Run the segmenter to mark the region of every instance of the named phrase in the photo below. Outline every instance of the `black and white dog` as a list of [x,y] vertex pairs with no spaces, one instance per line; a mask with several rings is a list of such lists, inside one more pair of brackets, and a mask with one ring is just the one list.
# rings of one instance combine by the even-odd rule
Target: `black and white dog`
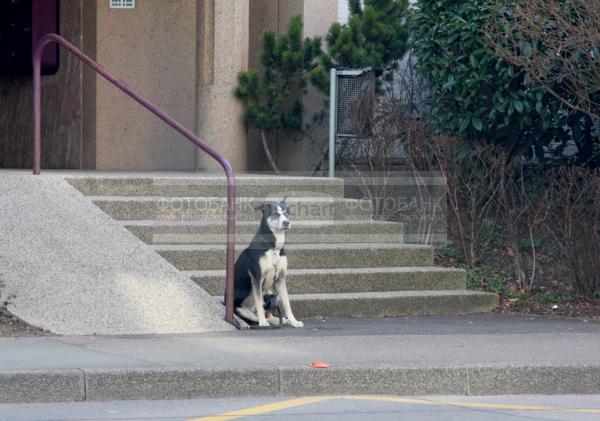
[[256,209],[262,211],[262,217],[259,229],[249,246],[241,254],[235,263],[235,275],[234,304],[236,313],[243,318],[258,323],[260,327],[279,324],[279,320],[270,314],[267,318],[265,308],[265,297],[272,299],[274,294],[283,310],[284,322],[294,327],[303,327],[303,323],[296,320],[292,312],[287,289],[286,278],[288,263],[284,248],[285,233],[290,227],[287,197],[283,197],[283,201],[263,204]]

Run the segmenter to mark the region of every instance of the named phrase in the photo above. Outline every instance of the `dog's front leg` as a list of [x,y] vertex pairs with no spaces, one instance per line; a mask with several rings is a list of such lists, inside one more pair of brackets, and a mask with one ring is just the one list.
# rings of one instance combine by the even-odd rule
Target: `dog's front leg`
[[270,326],[266,319],[265,311],[264,306],[262,289],[263,279],[256,279],[252,278],[252,290],[258,322],[259,326],[263,327]]
[[287,319],[290,325],[297,328],[303,328],[303,322],[297,320],[294,316],[292,311],[287,288],[286,275],[286,269],[284,268],[280,273],[277,280],[276,284],[276,288],[283,310],[284,315]]

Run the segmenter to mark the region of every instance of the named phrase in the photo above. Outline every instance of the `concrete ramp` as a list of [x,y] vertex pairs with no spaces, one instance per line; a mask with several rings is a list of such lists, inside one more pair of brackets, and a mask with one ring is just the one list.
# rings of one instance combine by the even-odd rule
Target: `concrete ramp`
[[64,180],[64,175],[50,172],[37,176],[21,171],[0,171],[0,280],[4,285],[1,290],[3,298],[10,297],[9,311],[28,323],[58,334],[78,335],[83,334],[139,334],[186,333],[234,329],[224,319],[224,307],[204,290],[170,264],[100,209]]

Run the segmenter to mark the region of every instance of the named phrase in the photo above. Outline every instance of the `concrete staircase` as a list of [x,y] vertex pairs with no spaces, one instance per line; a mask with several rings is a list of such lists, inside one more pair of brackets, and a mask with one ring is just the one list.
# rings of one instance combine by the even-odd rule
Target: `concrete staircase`
[[[454,314],[484,312],[494,309],[498,304],[497,295],[466,290],[466,279],[464,270],[433,267],[433,247],[403,243],[403,224],[372,220],[372,207],[369,201],[343,198],[343,180],[287,176],[281,177],[244,175],[237,177],[237,253],[245,248],[257,229],[259,214],[254,208],[268,197],[280,199],[285,194],[289,195],[292,227],[285,240],[290,267],[288,282],[293,309],[298,319],[372,317],[430,314]],[[222,296],[224,287],[225,237],[225,182],[224,177],[194,174],[179,176],[84,176],[67,178],[70,183],[159,254],[215,297]]]

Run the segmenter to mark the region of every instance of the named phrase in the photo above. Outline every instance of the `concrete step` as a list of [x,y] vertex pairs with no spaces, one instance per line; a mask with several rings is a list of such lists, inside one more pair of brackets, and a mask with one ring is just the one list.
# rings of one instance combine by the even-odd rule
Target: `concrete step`
[[[67,181],[86,196],[155,196],[178,197],[226,197],[226,177],[219,175],[198,175],[191,172],[189,176],[162,176],[150,177],[146,176],[130,177],[115,176],[79,177],[68,177]],[[238,175],[236,179],[236,193],[238,197],[249,197],[282,196],[287,193],[290,197],[308,196],[312,197],[325,196],[342,197],[344,192],[343,180],[318,177],[284,176],[250,175]]]
[[[121,220],[162,220],[175,221],[204,220],[216,222],[224,222],[227,206],[226,199],[222,197],[211,197],[197,198],[175,197],[168,198],[162,197],[105,197],[92,196],[91,200],[114,219]],[[361,200],[338,198],[302,197],[298,198],[290,198],[290,219],[297,220],[372,220],[372,202],[365,200]],[[242,221],[258,221],[261,215],[255,208],[265,202],[265,198],[237,198],[236,203],[236,219]]]
[[[458,314],[490,311],[498,305],[498,297],[494,294],[466,291],[466,278],[464,270],[433,267],[433,250],[430,246],[403,244],[403,224],[373,220],[373,206],[369,200],[344,199],[344,180],[337,179],[285,176],[237,175],[236,227],[237,255],[245,248],[256,232],[260,214],[255,208],[267,200],[280,200],[286,193],[289,197],[292,228],[286,237],[286,247],[290,268],[288,284],[295,314],[300,319],[379,317],[434,314]],[[179,174],[166,175],[138,175],[122,174],[66,177],[68,182],[99,207],[213,296],[220,297],[224,290],[226,190],[226,179],[221,175]]]
[[326,319],[372,317],[388,317],[410,315],[417,315],[466,314],[493,311],[498,305],[498,296],[495,294],[464,290],[439,290],[435,291],[397,291],[329,294],[303,294],[291,295],[290,299],[295,316],[300,320],[305,319]]
[[[355,244],[293,244],[285,248],[290,268],[299,269],[313,269],[322,268],[327,269],[344,268],[385,267],[414,266],[433,266],[433,250],[431,246],[400,244],[368,244],[359,243]],[[222,270],[225,265],[225,245],[155,245],[151,247],[178,269],[184,271],[207,270]],[[236,257],[246,247],[239,245],[236,249]]]
[[[403,243],[403,224],[399,223],[380,221],[300,221],[292,220],[292,227],[286,234],[286,244],[307,243]],[[144,242],[148,244],[224,244],[226,240],[226,222],[187,221],[181,222],[159,221],[124,221],[123,225]],[[258,221],[243,221],[236,224],[236,241],[240,244],[249,244],[258,228]]]
[[[420,291],[399,291],[317,294],[290,294],[290,301],[295,316],[298,320],[323,319],[341,319],[387,317],[422,315],[437,315],[468,314],[488,312],[497,308],[499,303],[497,294],[466,290],[424,290]],[[218,299],[223,303],[223,296]]]
[[[292,294],[347,293],[399,291],[438,290],[458,290],[466,288],[466,275],[464,270],[448,268],[428,267],[384,267],[386,268],[320,269],[291,269],[288,273],[288,290]],[[225,271],[191,271],[184,273],[211,294],[217,296],[223,295],[225,283]]]

